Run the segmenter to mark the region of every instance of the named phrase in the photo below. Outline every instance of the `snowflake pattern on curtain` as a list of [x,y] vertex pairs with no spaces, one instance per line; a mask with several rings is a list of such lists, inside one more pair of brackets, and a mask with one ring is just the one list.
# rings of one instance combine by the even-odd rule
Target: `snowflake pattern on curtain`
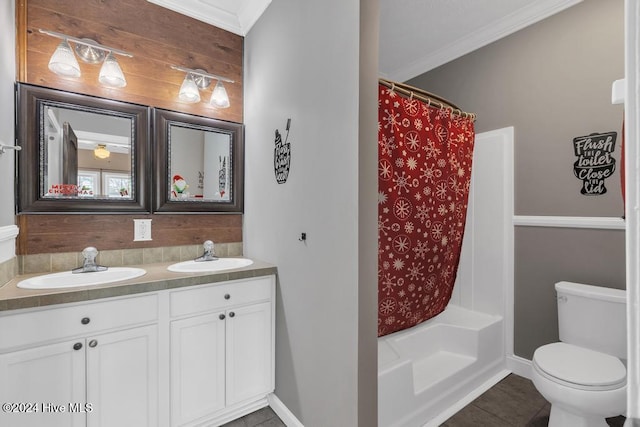
[[378,224],[378,337],[416,325],[442,312],[450,299],[457,273],[466,216],[475,134],[473,120],[429,105],[423,101],[403,96],[380,83],[379,87]]

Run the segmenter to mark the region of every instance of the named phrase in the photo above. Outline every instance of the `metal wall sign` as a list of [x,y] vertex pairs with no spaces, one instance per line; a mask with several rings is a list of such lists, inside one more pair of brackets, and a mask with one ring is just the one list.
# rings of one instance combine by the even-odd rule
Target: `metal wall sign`
[[291,162],[291,148],[288,139],[291,122],[288,118],[286,128],[286,136],[284,142],[278,129],[275,130],[274,166],[275,177],[278,184],[284,184],[287,180],[289,174]]
[[607,132],[605,133],[595,133],[585,136],[575,137],[573,141],[574,153],[578,158],[574,165],[574,175],[583,182],[581,190],[581,194],[586,195],[601,195],[607,192],[605,185],[605,179],[612,176],[616,168],[616,162],[613,156],[617,134],[616,132]]

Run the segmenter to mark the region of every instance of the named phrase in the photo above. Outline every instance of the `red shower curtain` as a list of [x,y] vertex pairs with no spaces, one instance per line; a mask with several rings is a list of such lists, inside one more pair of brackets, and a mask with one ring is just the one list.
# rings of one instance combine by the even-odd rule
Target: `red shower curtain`
[[406,97],[380,83],[379,95],[378,256],[378,306],[378,336],[384,335],[413,326],[442,312],[450,299],[457,272],[464,229],[471,172],[473,147],[475,134],[473,119],[452,113],[449,109],[436,108],[412,97]]

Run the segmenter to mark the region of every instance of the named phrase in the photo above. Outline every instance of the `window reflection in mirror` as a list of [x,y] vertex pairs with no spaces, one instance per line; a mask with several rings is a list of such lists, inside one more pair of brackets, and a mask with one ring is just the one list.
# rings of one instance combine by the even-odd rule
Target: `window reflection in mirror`
[[231,136],[227,133],[209,130],[194,126],[186,127],[173,123],[169,127],[169,177],[169,200],[230,202],[231,198],[231,147]]
[[132,183],[133,179],[132,118],[78,110],[53,103],[41,102],[41,115],[43,119],[41,133],[42,172],[41,177],[40,196],[46,198],[122,199],[133,200]]
[[18,177],[16,181],[17,213],[90,213],[107,212],[112,213],[151,212],[150,172],[151,168],[149,107],[147,106],[21,83],[16,83],[16,143],[23,149],[17,153],[17,169]]

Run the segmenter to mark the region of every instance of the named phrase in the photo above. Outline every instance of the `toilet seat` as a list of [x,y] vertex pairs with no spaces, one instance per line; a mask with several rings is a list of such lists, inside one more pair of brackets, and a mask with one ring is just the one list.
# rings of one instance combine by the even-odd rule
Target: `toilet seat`
[[623,387],[626,383],[626,368],[620,360],[614,356],[561,342],[541,346],[535,351],[532,362],[534,369],[544,377],[550,380],[575,389],[596,391],[603,390],[613,390]]

